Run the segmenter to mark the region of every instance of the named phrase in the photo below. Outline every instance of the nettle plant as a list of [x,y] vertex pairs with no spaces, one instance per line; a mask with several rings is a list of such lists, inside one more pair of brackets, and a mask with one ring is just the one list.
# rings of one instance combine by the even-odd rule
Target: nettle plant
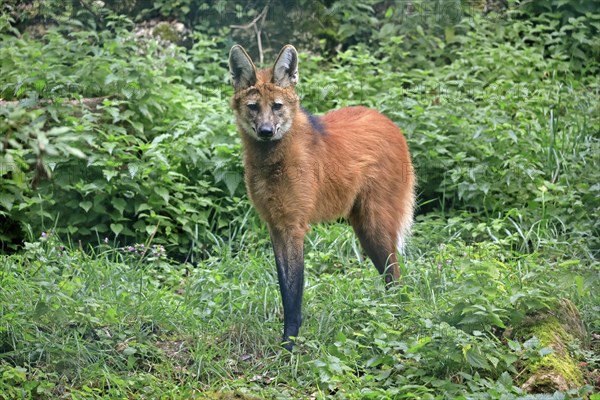
[[[146,242],[149,237],[177,257],[198,257],[213,241],[213,235],[228,235],[232,224],[247,213],[248,203],[242,199],[242,171],[239,159],[232,156],[238,149],[232,122],[214,115],[226,115],[228,93],[218,84],[227,72],[213,61],[220,57],[216,41],[201,37],[188,56],[179,48],[170,48],[168,54],[150,40],[138,43],[127,29],[132,23],[123,18],[116,17],[109,23],[115,31],[94,32],[71,26],[50,29],[43,41],[7,36],[5,40],[12,45],[0,48],[0,57],[11,61],[2,67],[3,98],[22,101],[2,109],[1,132],[5,138],[0,153],[2,163],[11,167],[0,170],[4,178],[0,210],[6,218],[4,224],[18,229],[5,229],[2,238],[5,247],[15,247],[28,236],[30,240],[51,229],[75,241],[99,243],[106,237],[119,246]],[[198,77],[196,66],[202,66]]]

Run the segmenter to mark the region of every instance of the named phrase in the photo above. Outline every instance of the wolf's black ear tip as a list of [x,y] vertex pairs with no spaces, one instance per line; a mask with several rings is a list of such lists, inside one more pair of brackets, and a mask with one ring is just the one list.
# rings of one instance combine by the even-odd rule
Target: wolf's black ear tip
[[230,56],[235,53],[240,52],[245,53],[245,49],[239,44],[234,44],[231,48],[229,53],[230,55]]

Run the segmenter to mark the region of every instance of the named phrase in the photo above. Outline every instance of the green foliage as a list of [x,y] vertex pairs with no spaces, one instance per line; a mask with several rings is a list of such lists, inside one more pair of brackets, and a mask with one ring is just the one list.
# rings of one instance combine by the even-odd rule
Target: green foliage
[[[0,393],[8,398],[18,395],[52,398],[62,393],[81,398],[140,396],[188,398],[201,386],[203,392],[226,393],[239,391],[260,398],[305,396],[363,398],[402,397],[441,398],[514,398],[525,394],[521,388],[524,361],[548,362],[554,353],[534,336],[505,336],[505,328],[519,327],[518,313],[554,309],[554,300],[576,293],[570,277],[572,271],[563,266],[568,259],[547,260],[541,253],[524,257],[493,244],[467,245],[458,240],[433,248],[417,241],[412,247],[422,254],[406,257],[411,267],[400,286],[387,290],[374,268],[359,268],[353,249],[355,239],[340,240],[350,229],[337,223],[329,228],[337,234],[323,236],[327,229],[319,228],[309,237],[314,245],[307,255],[306,320],[294,354],[282,352],[278,345],[281,314],[276,276],[266,243],[252,242],[233,252],[225,248],[218,256],[201,261],[196,267],[167,260],[159,254],[141,254],[143,247],[119,248],[103,243],[91,254],[63,245],[55,234],[29,244],[21,254],[2,258],[0,309]],[[333,250],[344,269],[320,270],[320,262]],[[585,386],[561,393],[564,398],[577,398],[590,393],[591,386]],[[590,370],[597,367],[592,355],[572,350],[571,357],[590,363]],[[584,292],[580,304],[600,305],[596,291]],[[589,284],[598,285],[597,274]]]
[[[579,242],[586,257],[599,251],[598,167],[600,112],[595,59],[578,68],[572,48],[559,46],[551,16],[523,19],[528,9],[513,9],[501,18],[484,17],[460,3],[421,5],[414,9],[374,1],[368,5],[336,4],[320,15],[325,19],[343,15],[361,19],[364,12],[381,34],[374,52],[372,44],[351,46],[328,64],[318,57],[303,56],[301,91],[307,108],[320,112],[350,104],[363,104],[379,108],[401,126],[409,138],[421,191],[422,211],[464,209],[491,222],[470,231],[474,238],[503,238],[527,252],[561,236]],[[88,241],[118,238],[123,244],[146,241],[158,225],[157,240],[177,254],[197,254],[214,235],[228,237],[231,225],[243,220],[249,205],[242,200],[241,169],[237,140],[227,103],[229,94],[223,42],[198,34],[194,48],[187,54],[178,48],[160,49],[154,41],[133,39],[130,20],[106,13],[101,16],[110,30],[85,30],[74,21],[49,29],[43,40],[5,35],[7,45],[2,47],[2,98],[22,100],[21,105],[2,109],[8,120],[1,132],[11,140],[2,149],[3,198],[0,206],[6,221],[2,239],[5,247],[14,247],[28,231],[30,237],[51,229]],[[360,29],[351,36],[359,39],[374,29],[349,21],[346,29]],[[97,107],[81,107],[70,99],[100,97]],[[593,25],[583,24],[579,34],[582,44],[594,34]],[[40,152],[38,143],[53,129],[48,150]],[[598,14],[592,9],[576,16],[594,21]],[[575,21],[560,25],[567,30]],[[3,30],[10,32],[10,19]]]
[[41,111],[37,110],[28,113],[22,108],[7,107],[0,109],[0,133],[5,138],[0,148],[0,214],[3,218],[0,240],[5,245],[23,237],[23,230],[29,228],[28,221],[30,217],[27,211],[31,207],[42,207],[43,201],[33,193],[32,187],[37,187],[42,179],[49,177],[51,173],[47,160],[72,157],[76,159],[86,157],[80,149],[90,137],[84,134],[78,135],[67,127],[53,127],[45,130],[46,116]]
[[[8,221],[35,235],[53,228],[78,240],[115,239],[123,244],[143,241],[157,230],[157,242],[180,254],[200,254],[210,235],[226,233],[236,216],[243,216],[247,210],[247,202],[241,201],[241,160],[230,155],[237,152],[230,119],[220,117],[230,113],[220,83],[225,72],[217,65],[207,68],[222,55],[215,47],[216,42],[201,38],[189,57],[176,50],[176,54],[166,54],[152,42],[137,43],[126,29],[129,21],[114,18],[115,33],[51,29],[44,42],[6,37],[11,46],[2,47],[0,57],[12,61],[2,65],[4,97],[8,99],[27,97],[19,106],[11,106],[1,109],[4,116],[0,134],[5,138],[1,156],[4,191],[0,207]],[[80,106],[65,96],[73,98],[91,97],[100,99],[91,107]],[[2,239],[5,245],[14,245],[21,236],[4,234]],[[196,65],[202,66],[201,75],[195,76]],[[26,111],[29,106],[40,108]]]
[[[233,41],[254,43],[256,31],[228,27],[255,19],[267,3],[199,2],[193,0],[141,2],[109,0],[85,8],[82,2],[30,2],[4,1],[0,29],[0,239],[3,251],[20,252],[0,260],[0,398],[151,398],[214,398],[513,398],[521,396],[525,363],[546,363],[554,352],[537,338],[509,334],[530,315],[555,309],[562,297],[575,301],[591,334],[600,332],[597,259],[600,248],[600,91],[597,35],[600,15],[595,2],[508,2],[508,9],[482,13],[491,3],[370,1],[271,3],[262,30],[265,61],[285,42],[295,43],[301,51],[299,92],[307,109],[319,113],[347,105],[375,106],[401,126],[409,141],[419,183],[419,211],[414,236],[401,265],[404,285],[387,291],[373,268],[357,268],[364,255],[349,227],[338,225],[314,228],[306,243],[305,321],[295,354],[279,352],[281,307],[266,228],[258,222],[244,194],[239,143],[228,104],[231,93],[226,66],[227,49]],[[178,19],[196,28],[193,47],[187,50],[138,36],[131,18],[150,19],[160,15]],[[599,357],[583,342],[568,347],[570,357],[587,365],[583,379],[592,383]],[[580,399],[590,394],[590,385],[555,395]],[[195,267],[172,258],[192,260]]]
[[590,57],[597,57],[600,52],[600,44],[591,38],[596,37],[600,32],[600,3],[593,1],[570,2],[558,0],[544,1],[539,1],[524,2],[518,9],[520,17],[527,20],[536,27],[536,35],[529,35],[524,38],[529,41],[545,46],[548,54],[566,54],[572,68],[577,71],[587,71],[599,73],[597,63],[588,64]]

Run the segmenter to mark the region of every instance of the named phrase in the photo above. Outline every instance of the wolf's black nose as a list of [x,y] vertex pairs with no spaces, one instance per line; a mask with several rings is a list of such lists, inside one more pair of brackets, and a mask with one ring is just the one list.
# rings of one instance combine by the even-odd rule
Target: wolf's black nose
[[274,132],[273,126],[269,124],[264,124],[259,127],[257,132],[259,137],[259,138],[266,139],[270,138],[273,136]]

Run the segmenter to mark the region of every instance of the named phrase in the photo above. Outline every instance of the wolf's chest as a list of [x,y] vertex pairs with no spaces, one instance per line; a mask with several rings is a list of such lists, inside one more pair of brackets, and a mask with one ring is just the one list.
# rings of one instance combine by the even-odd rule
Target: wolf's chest
[[280,221],[306,217],[311,214],[316,198],[314,184],[308,174],[298,167],[292,167],[280,164],[264,165],[259,168],[255,167],[246,168],[246,184],[249,195],[252,201],[262,218],[269,222]]

